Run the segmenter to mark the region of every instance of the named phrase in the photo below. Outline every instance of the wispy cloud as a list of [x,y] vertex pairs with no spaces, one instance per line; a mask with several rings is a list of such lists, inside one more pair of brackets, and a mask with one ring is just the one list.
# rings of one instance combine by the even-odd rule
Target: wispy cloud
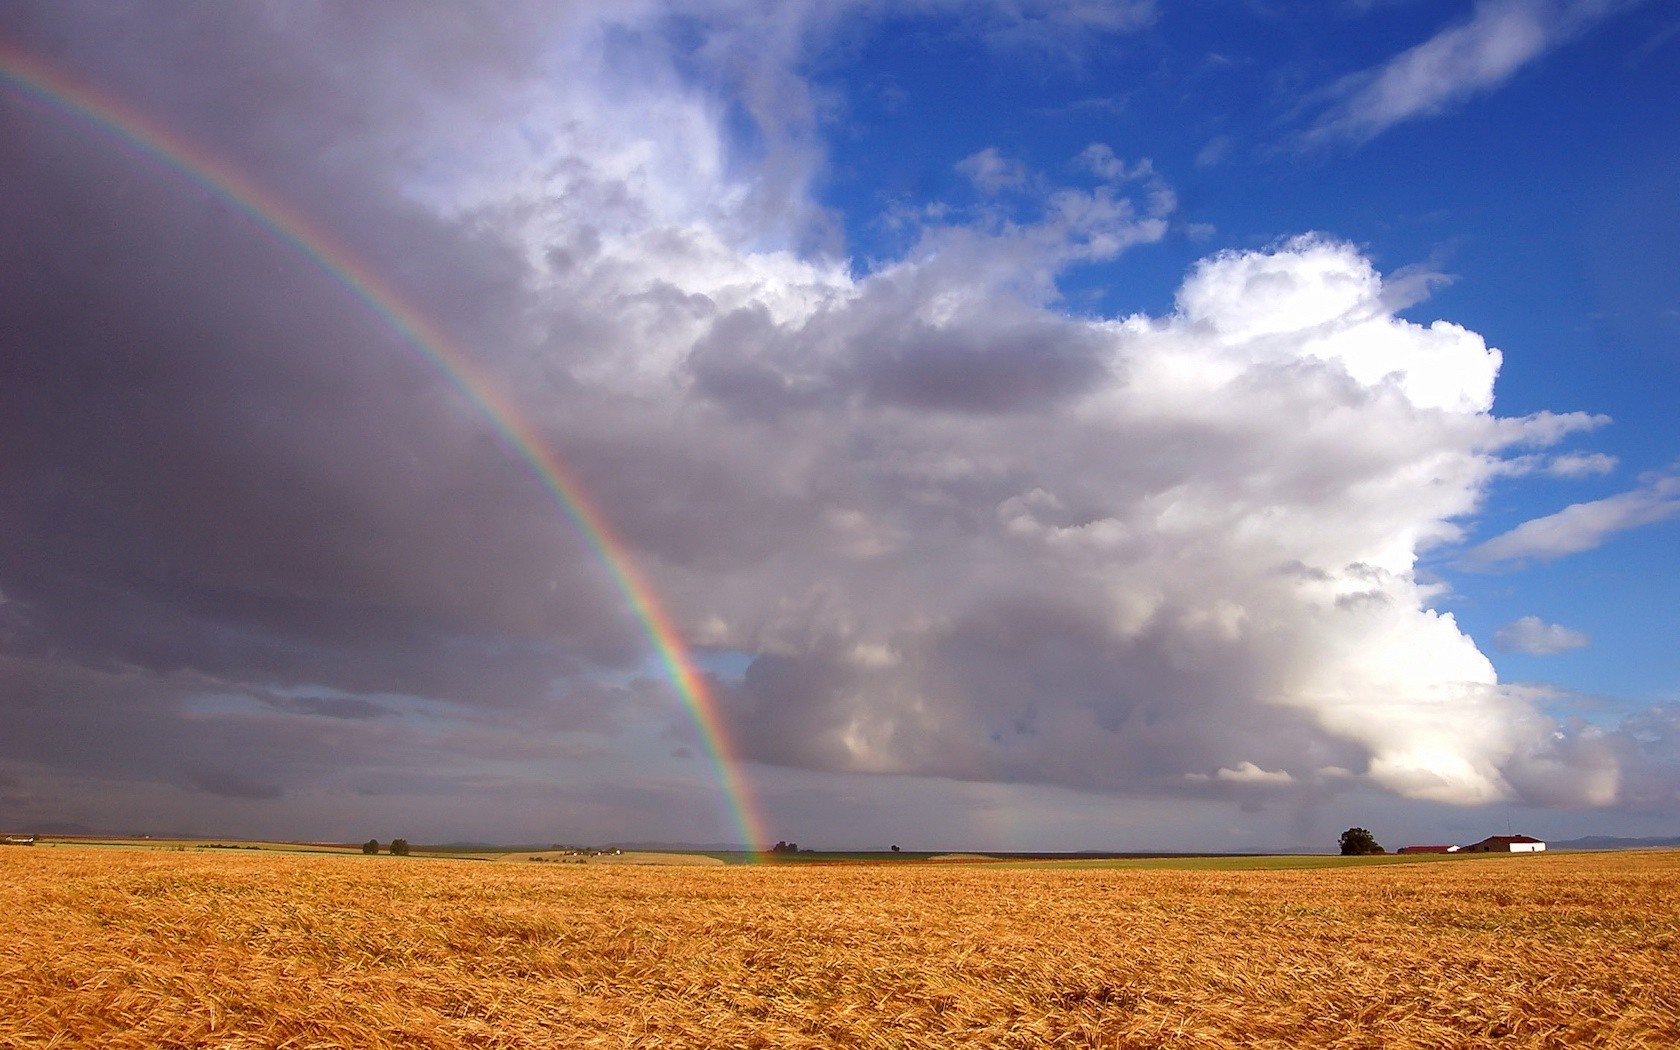
[[1607,474],[1613,471],[1618,463],[1617,457],[1603,453],[1569,453],[1553,457],[1545,466],[1545,473],[1554,477],[1567,478],[1577,478]]
[[1017,160],[1004,157],[996,147],[989,147],[964,158],[956,167],[959,172],[969,178],[980,191],[987,194],[996,194],[1007,190],[1022,189],[1027,186],[1030,174],[1025,165]]
[[1574,504],[1550,515],[1528,521],[1470,550],[1468,560],[1471,565],[1490,566],[1533,559],[1547,561],[1596,548],[1614,534],[1665,520],[1680,513],[1680,476],[1662,475],[1647,479],[1639,488],[1599,500]]
[[1535,615],[1522,617],[1497,629],[1494,638],[1494,646],[1504,651],[1536,655],[1549,655],[1587,646],[1591,640],[1585,634],[1557,624],[1548,624]]
[[1345,77],[1327,92],[1333,101],[1304,136],[1309,143],[1336,140],[1367,141],[1397,124],[1437,114],[1470,97],[1497,88],[1521,69],[1612,14],[1637,4],[1642,0],[1483,0],[1467,21],[1442,30],[1430,39],[1399,54],[1380,65]]
[[1240,783],[1287,784],[1294,782],[1294,777],[1286,770],[1268,771],[1249,761],[1243,761],[1233,768],[1220,768],[1214,777],[1219,780]]
[[1597,452],[1572,452],[1553,455],[1537,454],[1513,457],[1504,461],[1501,470],[1508,476],[1515,477],[1539,475],[1572,480],[1611,474],[1619,464],[1618,458],[1609,454]]

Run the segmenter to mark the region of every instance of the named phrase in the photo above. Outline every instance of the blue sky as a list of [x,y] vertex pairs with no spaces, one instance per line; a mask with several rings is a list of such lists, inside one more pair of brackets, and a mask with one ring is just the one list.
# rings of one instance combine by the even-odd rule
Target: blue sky
[[[837,847],[1205,849],[1328,846],[1352,823],[1390,843],[1479,838],[1512,822],[1534,835],[1671,834],[1680,785],[1679,437],[1672,421],[1680,340],[1680,11],[1638,0],[868,3],[648,0],[627,4],[509,4],[487,19],[438,8],[229,5],[189,21],[115,4],[23,3],[0,12],[0,41],[161,125],[305,214],[451,336],[597,503],[704,667],[772,836]],[[0,668],[0,824],[23,827],[501,841],[725,840],[735,829],[702,743],[610,577],[476,406],[331,276],[186,179],[15,87],[0,91],[0,215],[0,448]]]

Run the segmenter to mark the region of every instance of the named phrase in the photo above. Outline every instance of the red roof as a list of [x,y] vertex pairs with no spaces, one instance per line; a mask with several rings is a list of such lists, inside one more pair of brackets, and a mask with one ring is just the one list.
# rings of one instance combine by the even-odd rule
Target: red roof
[[1545,843],[1541,840],[1524,835],[1506,835],[1502,836],[1491,836],[1478,842],[1462,847],[1463,851],[1479,852],[1502,851],[1514,851],[1516,845],[1534,845],[1538,849],[1545,849]]

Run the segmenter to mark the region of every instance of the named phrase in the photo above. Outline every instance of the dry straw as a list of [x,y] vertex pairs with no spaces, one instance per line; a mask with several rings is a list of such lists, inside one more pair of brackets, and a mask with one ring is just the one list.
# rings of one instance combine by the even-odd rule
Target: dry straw
[[1680,854],[1555,855],[1300,871],[1181,871],[938,865],[748,868],[659,868],[494,864],[353,857],[24,849],[0,852],[0,1047],[614,1047],[1467,1046],[1680,1046]]

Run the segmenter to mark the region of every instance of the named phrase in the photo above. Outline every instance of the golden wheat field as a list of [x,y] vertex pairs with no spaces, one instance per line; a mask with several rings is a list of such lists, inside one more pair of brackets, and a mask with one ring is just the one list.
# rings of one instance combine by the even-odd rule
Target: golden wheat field
[[1680,853],[1543,855],[1289,871],[1207,871],[923,864],[765,867],[670,867],[522,865],[372,857],[13,849],[0,851],[0,1044],[7,1047],[1008,1046],[1449,1046],[1680,1045]]

